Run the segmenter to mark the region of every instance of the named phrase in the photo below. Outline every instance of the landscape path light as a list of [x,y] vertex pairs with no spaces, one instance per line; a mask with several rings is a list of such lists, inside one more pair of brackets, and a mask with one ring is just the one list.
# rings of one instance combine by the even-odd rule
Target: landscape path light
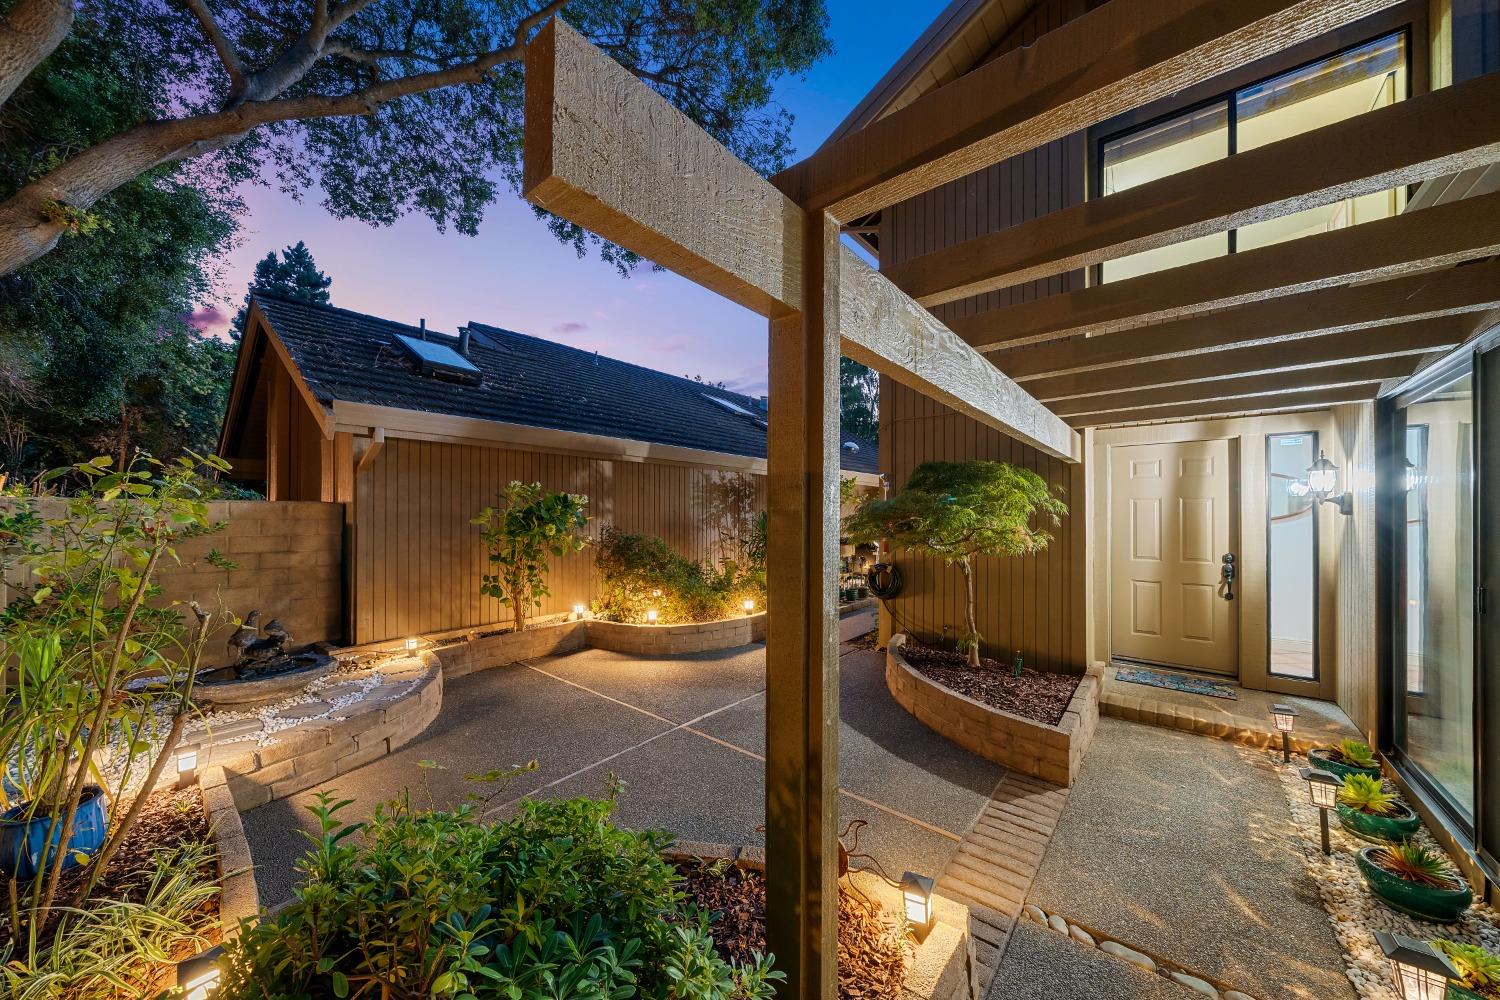
[[1327,856],[1331,854],[1328,811],[1336,806],[1338,791],[1342,784],[1338,777],[1327,771],[1306,766],[1299,771],[1301,778],[1308,783],[1312,803],[1319,808],[1322,852]]
[[207,1000],[215,994],[220,983],[222,972],[219,963],[223,956],[222,946],[216,946],[178,963],[176,967],[177,986],[182,990],[184,1000]]
[[418,650],[420,643],[419,637],[411,636],[404,639],[404,650],[407,652],[414,652]]
[[659,616],[658,611],[654,609],[651,609],[646,612],[646,619],[649,624],[656,624]]
[[583,620],[587,610],[585,605],[581,604],[575,604],[573,607],[573,612],[574,620]]
[[907,870],[903,875],[901,881],[901,888],[903,892],[906,919],[912,926],[919,941],[925,937],[931,927],[933,913],[932,904],[932,895],[935,884],[934,879]]
[[755,606],[755,601],[752,599],[745,599],[742,604],[744,611],[748,614],[753,613]]
[[184,788],[194,783],[198,760],[198,749],[195,745],[179,749],[177,756],[177,788]]
[[1443,1000],[1448,994],[1449,981],[1460,979],[1460,973],[1447,956],[1428,943],[1403,935],[1376,930],[1374,937],[1391,966],[1401,1000]]
[[1284,763],[1289,763],[1291,758],[1290,735],[1294,728],[1296,719],[1299,713],[1295,707],[1287,704],[1278,703],[1271,706],[1270,712],[1275,728],[1281,735]]

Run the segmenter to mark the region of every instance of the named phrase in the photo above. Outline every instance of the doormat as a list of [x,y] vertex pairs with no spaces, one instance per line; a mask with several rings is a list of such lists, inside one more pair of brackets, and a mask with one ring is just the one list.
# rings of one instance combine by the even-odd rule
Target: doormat
[[1207,679],[1141,668],[1118,666],[1115,674],[1116,680],[1223,699],[1237,700],[1237,691],[1232,685]]

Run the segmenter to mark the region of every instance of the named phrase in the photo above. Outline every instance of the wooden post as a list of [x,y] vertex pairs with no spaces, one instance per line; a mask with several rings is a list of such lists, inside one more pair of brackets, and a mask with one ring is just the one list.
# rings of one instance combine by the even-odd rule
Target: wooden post
[[803,309],[800,314],[770,321],[769,349],[767,712],[766,812],[767,828],[767,927],[769,947],[787,978],[781,995],[798,1000],[833,1000],[837,991],[837,790],[838,682],[836,579],[839,502],[838,474],[839,242],[837,223],[820,211],[809,215],[804,228]]

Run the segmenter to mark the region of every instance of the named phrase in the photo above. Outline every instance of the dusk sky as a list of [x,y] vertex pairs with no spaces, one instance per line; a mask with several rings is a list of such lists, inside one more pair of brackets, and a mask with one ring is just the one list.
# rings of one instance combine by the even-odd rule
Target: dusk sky
[[[507,191],[490,208],[477,238],[437,232],[430,219],[413,215],[385,229],[333,218],[320,205],[320,192],[312,191],[300,204],[274,190],[250,186],[243,192],[248,208],[237,247],[225,258],[218,310],[203,309],[205,332],[222,333],[245,291],[256,261],[269,251],[303,239],[332,281],[333,304],[413,324],[425,317],[430,328],[449,333],[470,319],[512,329],[681,375],[699,375],[754,395],[766,391],[766,322],[762,318],[671,273],[643,265],[627,280],[595,257],[577,258],[573,250],[555,240],[518,196]],[[830,32],[836,51],[802,79],[783,80],[777,98],[797,118],[792,132],[797,157],[814,150],[942,9],[942,2],[829,0]]]

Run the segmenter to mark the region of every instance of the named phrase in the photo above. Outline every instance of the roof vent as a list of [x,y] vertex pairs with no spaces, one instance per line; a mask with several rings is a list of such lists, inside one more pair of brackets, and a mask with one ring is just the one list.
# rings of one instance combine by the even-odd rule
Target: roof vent
[[419,366],[423,375],[449,381],[478,386],[482,380],[482,373],[478,368],[453,348],[432,340],[414,338],[396,334],[395,341]]
[[843,450],[851,454],[856,454],[861,450],[860,445],[856,442],[851,440],[843,441],[842,448]]

